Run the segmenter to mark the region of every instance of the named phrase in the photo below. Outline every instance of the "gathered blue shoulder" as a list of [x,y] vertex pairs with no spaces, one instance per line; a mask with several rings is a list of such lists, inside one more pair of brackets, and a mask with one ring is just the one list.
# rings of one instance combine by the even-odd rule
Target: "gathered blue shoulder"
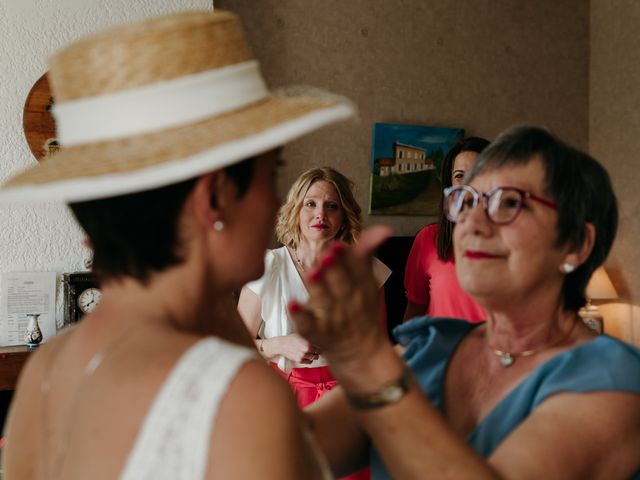
[[439,317],[424,316],[418,317],[396,327],[393,331],[394,338],[405,347],[404,357],[407,364],[413,372],[417,382],[436,408],[442,409],[442,399],[445,373],[450,359],[458,345],[467,333],[483,323],[472,323],[462,320]]
[[515,388],[499,402],[493,410],[482,420],[468,437],[466,441],[485,457],[490,455],[500,443],[546,399],[558,393],[584,393],[605,391],[640,394],[640,349],[607,335],[601,335],[593,340],[558,354],[539,366]]
[[[486,416],[466,438],[466,443],[484,458],[488,458],[502,441],[528,417],[545,399],[557,393],[568,392],[583,393],[601,391],[640,393],[640,349],[606,335],[600,335],[591,341],[560,353],[540,365],[498,403],[494,409]],[[430,317],[419,317],[394,328],[393,334],[397,341],[405,347],[404,357],[421,389],[436,408],[442,412],[445,375],[449,362],[457,347],[465,336],[480,324],[453,319]],[[373,448],[371,458],[372,472],[375,479],[391,479],[379,454]],[[640,480],[640,472],[636,472],[631,478]]]
[[[607,335],[601,335],[590,341],[560,353],[539,366],[497,404],[495,408],[482,420],[468,437],[467,442],[479,453],[486,457],[538,406],[552,395],[563,392],[584,393],[599,391],[609,391],[633,393],[640,393],[640,349]],[[441,410],[443,405],[444,383],[447,366],[459,343],[471,330],[479,325],[460,320],[428,317],[420,317],[394,328],[394,336],[406,348],[404,356],[423,392],[428,396],[435,407]]]
[[407,346],[413,339],[424,337],[446,335],[454,335],[459,334],[463,336],[468,332],[477,326],[485,322],[473,323],[463,320],[443,317],[421,316],[406,322],[395,327],[392,332],[395,339],[401,344]]

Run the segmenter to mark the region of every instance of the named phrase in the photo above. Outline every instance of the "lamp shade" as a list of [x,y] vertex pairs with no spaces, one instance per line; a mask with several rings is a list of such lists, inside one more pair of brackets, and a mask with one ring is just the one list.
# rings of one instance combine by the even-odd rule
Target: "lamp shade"
[[586,295],[589,300],[595,300],[611,299],[619,297],[608,275],[603,267],[599,267],[593,274],[586,288]]

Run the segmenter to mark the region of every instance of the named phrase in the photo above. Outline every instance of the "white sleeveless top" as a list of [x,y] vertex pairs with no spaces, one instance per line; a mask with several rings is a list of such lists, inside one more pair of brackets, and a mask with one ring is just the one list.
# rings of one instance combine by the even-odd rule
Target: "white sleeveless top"
[[[265,255],[265,272],[261,278],[249,283],[245,286],[260,297],[262,322],[259,333],[260,338],[271,338],[295,333],[295,326],[289,315],[287,308],[288,304],[292,299],[304,304],[308,301],[309,295],[302,279],[286,247],[285,246],[267,251]],[[281,370],[288,373],[293,368],[312,368],[329,365],[322,355],[310,364],[303,364],[292,362],[281,355],[273,359]],[[379,287],[382,287],[392,272],[384,263],[374,257],[372,261],[373,272]]]
[[258,357],[251,349],[236,345],[215,337],[209,337],[197,342],[184,353],[166,379],[150,408],[120,476],[121,480],[156,480],[160,479],[195,480],[203,478],[208,461],[212,428],[220,403],[226,393],[230,383],[245,362]]

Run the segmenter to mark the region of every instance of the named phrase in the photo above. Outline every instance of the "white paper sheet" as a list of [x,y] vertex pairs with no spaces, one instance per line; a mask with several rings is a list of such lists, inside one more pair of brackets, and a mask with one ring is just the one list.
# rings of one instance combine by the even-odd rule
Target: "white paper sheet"
[[45,341],[52,337],[56,334],[55,305],[56,283],[56,272],[5,272],[0,275],[0,346],[21,345],[25,343],[24,337],[28,322],[27,314],[40,314],[38,321]]

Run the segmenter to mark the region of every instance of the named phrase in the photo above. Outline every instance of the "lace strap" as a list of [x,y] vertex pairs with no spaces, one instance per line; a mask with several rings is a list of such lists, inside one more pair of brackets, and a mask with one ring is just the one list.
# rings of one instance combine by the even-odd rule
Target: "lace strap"
[[212,427],[221,401],[238,370],[247,361],[257,356],[252,350],[231,344],[215,337],[210,337],[197,342],[181,357],[161,388],[148,412],[120,478],[124,480],[168,478],[177,479],[202,479],[207,465]]

